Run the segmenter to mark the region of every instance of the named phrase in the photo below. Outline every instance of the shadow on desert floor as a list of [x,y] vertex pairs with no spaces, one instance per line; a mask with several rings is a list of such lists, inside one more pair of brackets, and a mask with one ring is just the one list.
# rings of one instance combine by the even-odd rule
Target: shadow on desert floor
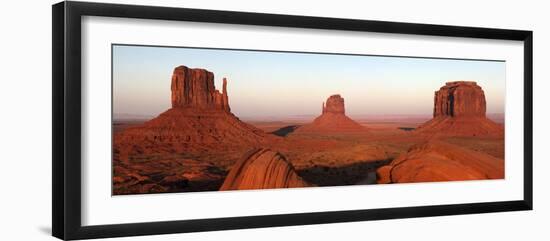
[[295,131],[301,125],[289,125],[276,130],[270,133],[278,136],[283,137],[284,137]]
[[388,164],[392,159],[388,159],[386,160],[371,161],[365,162],[360,162],[342,166],[335,167],[331,166],[316,165],[312,167],[296,171],[307,182],[320,186],[337,186],[346,185],[369,184],[376,184],[376,169],[381,166]]

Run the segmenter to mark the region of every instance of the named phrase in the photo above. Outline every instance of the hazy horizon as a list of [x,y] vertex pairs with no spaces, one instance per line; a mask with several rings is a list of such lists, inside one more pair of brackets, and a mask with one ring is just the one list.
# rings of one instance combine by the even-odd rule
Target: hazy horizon
[[345,99],[346,113],[351,116],[402,115],[432,115],[434,92],[447,82],[460,80],[475,81],[484,89],[487,105],[487,113],[504,114],[505,76],[505,62],[488,61],[370,56],[273,52],[263,51],[229,50],[113,45],[113,115],[155,116],[171,108],[170,93],[171,74],[174,68],[182,64],[191,68],[204,68],[214,73],[216,89],[221,89],[221,81],[224,76],[228,79],[228,87],[229,103],[234,114],[243,118],[258,118],[267,117],[282,118],[290,116],[315,116],[321,114],[321,105],[330,95],[339,94]]

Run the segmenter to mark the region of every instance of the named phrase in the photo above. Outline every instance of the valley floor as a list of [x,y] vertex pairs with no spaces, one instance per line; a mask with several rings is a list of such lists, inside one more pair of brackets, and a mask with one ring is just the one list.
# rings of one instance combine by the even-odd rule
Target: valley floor
[[[247,122],[263,131],[280,137],[263,146],[281,153],[294,167],[297,173],[306,181],[317,186],[332,186],[366,184],[376,184],[376,169],[387,164],[407,151],[413,146],[435,138],[415,133],[413,130],[422,123],[416,121],[357,120],[369,131],[361,132],[302,133],[294,131],[305,123],[289,121],[259,122],[261,121]],[[193,149],[173,151],[135,153],[124,163],[114,155],[113,166],[115,173],[113,183],[114,194],[125,194],[161,192],[213,191],[218,189],[232,166],[246,151],[247,147],[206,147],[202,150]],[[438,137],[441,141],[490,155],[504,160],[504,138],[464,137]],[[114,121],[113,128],[115,133],[141,123],[138,121]],[[130,181],[121,176],[117,178],[117,174],[134,177]],[[174,170],[179,170],[179,174]]]

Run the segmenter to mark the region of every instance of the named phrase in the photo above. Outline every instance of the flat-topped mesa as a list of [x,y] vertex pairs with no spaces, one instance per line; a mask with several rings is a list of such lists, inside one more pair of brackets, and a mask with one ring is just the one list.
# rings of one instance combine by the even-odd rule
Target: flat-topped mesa
[[225,77],[223,80],[223,86],[222,93],[215,89],[214,80],[214,74],[208,70],[202,69],[191,69],[183,65],[175,68],[173,72],[171,84],[171,97],[172,107],[190,107],[204,109],[217,109],[229,112],[230,110],[227,92],[227,81]]
[[325,105],[325,103],[323,103],[323,107],[322,112],[323,114],[328,113],[345,114],[345,109],[344,98],[343,98],[338,94],[330,96],[327,100]]
[[484,92],[480,86],[478,86],[476,82],[470,81],[455,81],[453,82],[448,82],[436,92],[435,90],[433,117],[485,117],[486,111],[486,102]]
[[484,91],[476,82],[468,81],[457,81],[453,82],[448,82],[437,91],[435,91],[434,99],[433,118],[417,127],[416,131],[426,134],[438,136],[487,136],[502,137],[504,133],[503,125],[494,122],[486,118],[486,103]]

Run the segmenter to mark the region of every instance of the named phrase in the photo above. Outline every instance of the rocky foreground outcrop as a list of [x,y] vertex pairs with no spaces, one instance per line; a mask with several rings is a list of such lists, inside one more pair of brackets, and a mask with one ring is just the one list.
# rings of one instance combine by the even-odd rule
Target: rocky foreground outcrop
[[486,117],[486,103],[484,91],[476,82],[466,81],[457,81],[453,82],[448,82],[436,92],[435,90],[434,101],[433,118],[417,128],[417,132],[433,135],[456,136],[489,136],[502,137],[504,133],[503,125],[494,122]]
[[330,96],[327,100],[325,104],[325,101],[322,106],[322,114],[318,117],[311,123],[301,126],[295,132],[347,132],[366,131],[367,129],[347,116],[345,114],[345,104],[344,99],[338,94]]
[[302,178],[298,176],[293,166],[282,154],[268,149],[263,148],[254,150],[248,153],[232,167],[220,190],[234,190],[257,189],[287,188],[300,187],[307,187],[311,185],[302,180]]
[[431,141],[413,146],[407,153],[403,154],[394,160],[388,165],[381,167],[377,170],[377,183],[399,183],[422,182],[447,181],[472,180],[495,179],[500,179],[504,178],[504,160],[482,153],[440,141],[431,140]]

